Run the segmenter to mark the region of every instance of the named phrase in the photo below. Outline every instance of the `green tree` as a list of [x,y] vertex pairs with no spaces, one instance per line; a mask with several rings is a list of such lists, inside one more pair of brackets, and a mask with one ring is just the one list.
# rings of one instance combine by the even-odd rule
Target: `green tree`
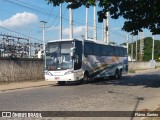
[[[152,33],[153,34],[160,34],[160,0],[99,0],[99,1],[98,4],[101,9],[98,13],[99,18],[99,22],[102,22],[104,18],[105,20],[106,18],[106,12],[109,12],[112,19],[119,19],[117,18],[122,17],[126,20],[123,26],[122,30],[133,33],[135,36],[139,32],[143,31],[144,28],[149,29]],[[53,6],[57,6],[61,3],[62,3],[66,2],[71,4],[68,4],[68,8],[70,7],[74,9],[81,7],[83,5],[87,7],[89,7],[95,5],[95,1],[98,1],[98,0],[45,0],[49,3],[55,5]]]
[[[142,61],[148,61],[152,59],[152,49],[153,39],[151,37],[147,37],[145,38],[144,39],[144,55],[142,59],[144,60]],[[155,47],[154,54],[154,58],[156,61],[160,61],[159,57],[160,59],[160,40],[155,40],[155,44],[154,49]],[[137,41],[137,47],[138,45],[137,50],[137,51],[138,57],[137,55],[138,59],[139,62],[140,58],[140,40]],[[133,45],[133,57],[135,60],[136,56],[136,42],[134,42]],[[129,55],[131,55],[131,47],[132,43],[130,43],[129,46]]]

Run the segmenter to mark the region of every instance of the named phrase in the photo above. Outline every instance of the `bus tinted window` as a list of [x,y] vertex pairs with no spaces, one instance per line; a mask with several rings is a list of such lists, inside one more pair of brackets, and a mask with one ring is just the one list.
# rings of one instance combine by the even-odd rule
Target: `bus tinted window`
[[123,48],[123,52],[124,56],[127,56],[127,49],[125,48]]
[[85,42],[84,45],[84,54],[87,55],[92,55],[93,53],[92,48],[92,44],[88,42]]
[[92,47],[93,49],[93,54],[97,56],[100,56],[101,54],[101,46],[98,44],[93,43]]
[[101,47],[102,51],[101,49],[102,53],[102,55],[105,56],[110,56],[114,55],[114,47],[112,46],[106,45],[102,45]]
[[109,56],[114,56],[115,54],[114,46],[108,46],[109,48]]
[[120,56],[124,56],[124,48],[119,48],[119,50]]
[[103,45],[101,46],[102,52],[102,56],[106,56],[108,52],[109,51],[105,48],[108,47]]
[[120,51],[119,47],[115,47],[115,56],[119,56],[120,55]]

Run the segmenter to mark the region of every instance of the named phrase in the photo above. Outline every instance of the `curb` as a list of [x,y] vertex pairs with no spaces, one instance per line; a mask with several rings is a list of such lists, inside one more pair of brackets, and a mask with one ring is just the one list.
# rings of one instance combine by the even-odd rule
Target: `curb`
[[7,84],[3,85],[0,85],[0,92],[4,92],[13,90],[17,90],[31,88],[40,87],[52,85],[55,85],[57,83],[53,82],[39,81],[35,82],[26,82],[18,83],[20,82]]
[[0,90],[2,92],[10,91],[14,90],[18,90],[30,88],[41,87],[51,85],[53,84],[49,84],[47,85],[41,85],[33,86],[23,87],[19,87],[10,89]]
[[160,71],[159,67],[158,69],[147,69],[137,70],[133,70],[136,72],[132,73],[128,72],[128,75],[131,75],[144,73],[153,72]]
[[135,73],[144,73],[151,72],[160,71],[160,69],[146,69],[144,70],[135,70]]

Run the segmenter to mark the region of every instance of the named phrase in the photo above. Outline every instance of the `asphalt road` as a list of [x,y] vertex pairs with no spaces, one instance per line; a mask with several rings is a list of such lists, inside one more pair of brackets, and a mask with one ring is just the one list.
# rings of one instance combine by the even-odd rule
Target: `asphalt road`
[[[146,108],[150,109],[154,109],[160,102],[160,72],[152,72],[148,73],[134,74],[126,75],[120,80],[100,80],[92,81],[87,84],[70,84],[65,86],[51,85],[50,86],[34,88],[9,91],[0,93],[0,111],[132,111],[146,109]],[[110,117],[88,118],[72,118],[65,117],[61,118],[44,118],[50,120],[75,120],[79,119],[94,120],[100,119],[105,120],[135,120],[140,118],[117,117],[117,118]]]

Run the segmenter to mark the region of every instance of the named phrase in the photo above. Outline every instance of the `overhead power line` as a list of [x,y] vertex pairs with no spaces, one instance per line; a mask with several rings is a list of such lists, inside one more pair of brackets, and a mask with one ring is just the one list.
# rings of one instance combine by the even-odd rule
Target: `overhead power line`
[[[28,5],[30,7],[35,8],[39,7],[37,8],[40,9],[44,11],[46,11],[46,8],[38,6],[39,5],[35,5],[28,2],[29,3],[22,1],[24,0],[16,0],[17,2],[21,3],[25,5]],[[12,1],[16,1],[14,0],[12,0]]]
[[[37,12],[45,15],[50,16],[50,13],[43,11],[39,9],[37,9],[34,7],[35,8],[28,6],[25,5],[27,4],[22,4],[14,1],[8,0],[4,0],[7,2],[20,6],[25,8],[30,9]],[[53,14],[52,16],[54,16]]]
[[[45,15],[48,16],[47,22],[48,20],[49,22],[50,17],[54,16],[53,22],[46,28],[51,27],[52,27],[55,22],[56,26],[55,24],[56,27],[59,23],[59,22],[57,23],[54,21],[58,20],[59,14],[59,10],[56,15],[51,14],[53,13],[53,7],[50,12],[46,12],[45,10],[47,10],[41,7],[37,6],[36,6],[32,4],[27,3],[20,0],[15,0],[17,1],[11,0],[5,0],[5,1],[10,3],[13,4],[29,9]],[[76,23],[80,25],[84,25],[84,21],[83,23],[82,19],[80,20],[81,19],[75,16],[74,17],[73,23]],[[69,20],[67,16],[66,15],[67,7],[66,9],[62,16],[63,20],[67,21]],[[23,34],[12,30],[10,30],[1,26],[0,27],[2,28],[15,33],[28,37],[30,36],[28,36]],[[114,35],[120,36],[125,38],[126,37],[117,31],[111,31],[111,33],[116,34]],[[101,29],[103,28],[99,25],[97,25],[96,27],[97,29]],[[36,38],[30,37],[31,38],[35,40],[40,41],[42,42],[43,41]],[[94,26],[90,24],[87,26],[92,27]],[[120,22],[119,20],[118,22]]]
[[13,30],[11,30],[2,26],[0,26],[0,28],[1,28],[14,33],[27,37],[28,37],[37,41],[43,42],[42,41],[42,40],[32,37],[29,36],[18,32]]
[[[6,0],[6,2],[10,2],[10,3],[18,5],[22,7],[24,7],[28,9],[30,9],[34,11],[38,12],[51,17],[52,16],[56,17],[55,18],[54,21],[56,21],[59,16],[59,12],[58,11],[57,15],[53,15],[50,13],[40,10],[41,9],[43,8],[38,9],[37,10],[35,6],[31,7],[30,6],[26,6],[27,3],[23,2],[19,0],[16,0],[20,2],[19,3],[11,0]],[[75,17],[73,18],[78,19],[73,21],[76,23],[83,24],[83,22],[80,22],[79,18]],[[65,17],[65,16],[66,10],[62,16],[63,20],[68,20],[68,17]],[[48,27],[51,27],[54,23],[53,21],[52,24]],[[93,27],[91,24],[90,27]],[[100,28],[102,27],[98,27],[96,28]]]

